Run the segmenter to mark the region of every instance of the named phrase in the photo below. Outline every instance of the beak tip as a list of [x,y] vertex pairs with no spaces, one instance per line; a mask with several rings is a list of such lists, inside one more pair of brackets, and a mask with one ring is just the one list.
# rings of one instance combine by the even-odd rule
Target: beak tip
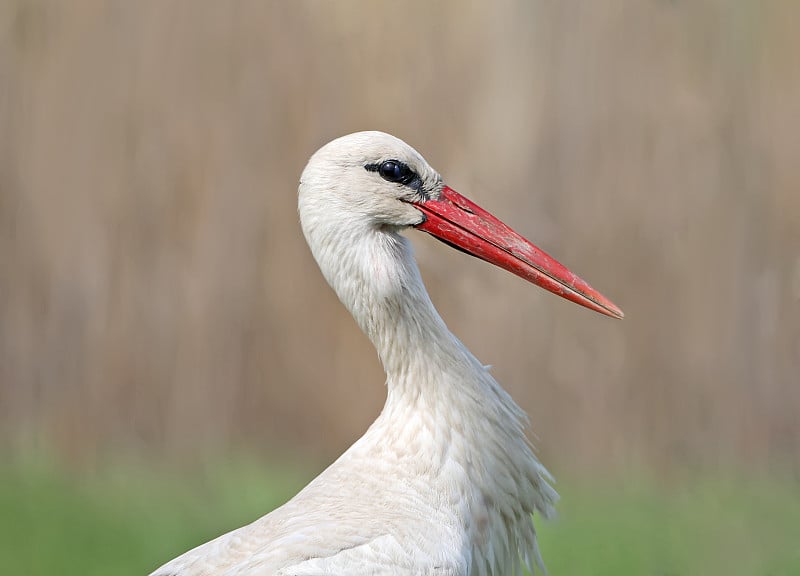
[[620,308],[611,302],[606,299],[601,305],[603,309],[602,312],[606,315],[612,318],[620,320],[624,319],[625,315],[621,308]]

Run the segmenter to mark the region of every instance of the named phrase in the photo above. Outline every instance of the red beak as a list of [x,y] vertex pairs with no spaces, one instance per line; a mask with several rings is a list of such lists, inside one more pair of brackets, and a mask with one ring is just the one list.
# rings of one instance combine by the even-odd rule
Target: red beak
[[481,259],[505,269],[553,293],[605,315],[620,319],[624,317],[622,310],[561,264],[492,215],[445,185],[438,200],[429,200],[415,205],[425,214],[426,220],[415,227],[440,240]]

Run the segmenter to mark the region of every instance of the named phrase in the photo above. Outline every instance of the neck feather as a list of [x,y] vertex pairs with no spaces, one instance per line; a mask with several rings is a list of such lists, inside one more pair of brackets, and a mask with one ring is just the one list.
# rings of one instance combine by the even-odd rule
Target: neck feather
[[319,244],[314,254],[327,280],[375,347],[389,377],[394,380],[406,373],[417,363],[436,358],[441,362],[456,364],[467,362],[464,348],[451,334],[431,302],[423,284],[409,241],[393,230],[366,227],[359,230],[351,230],[349,235],[336,234]]
[[447,440],[423,443],[429,453],[413,455],[409,471],[420,465],[420,474],[434,463],[439,475],[454,459],[460,461],[454,469],[470,472],[459,484],[470,489],[464,498],[469,524],[480,525],[476,518],[486,518],[485,533],[473,532],[475,574],[498,573],[494,568],[504,567],[503,573],[516,573],[521,554],[529,568],[541,562],[530,514],[536,512],[549,517],[558,494],[548,485],[549,474],[537,460],[524,433],[528,421],[524,413],[479,362],[449,331],[425,291],[409,242],[394,230],[376,229],[351,230],[349,234],[333,234],[323,242],[309,237],[309,243],[326,278],[376,348],[387,375],[388,397],[382,415],[354,448],[370,450],[373,443],[384,451],[394,444],[400,449],[419,444],[419,437]]

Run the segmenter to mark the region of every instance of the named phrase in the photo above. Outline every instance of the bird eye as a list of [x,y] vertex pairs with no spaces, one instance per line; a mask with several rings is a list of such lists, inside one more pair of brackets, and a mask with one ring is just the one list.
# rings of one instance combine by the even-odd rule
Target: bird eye
[[413,176],[413,173],[407,165],[393,160],[388,160],[381,163],[378,171],[381,177],[389,182],[404,183]]
[[409,187],[419,192],[422,186],[422,181],[419,175],[405,163],[399,160],[386,160],[378,164],[379,163],[365,165],[364,168],[370,172],[376,172],[385,180],[389,182],[401,184]]

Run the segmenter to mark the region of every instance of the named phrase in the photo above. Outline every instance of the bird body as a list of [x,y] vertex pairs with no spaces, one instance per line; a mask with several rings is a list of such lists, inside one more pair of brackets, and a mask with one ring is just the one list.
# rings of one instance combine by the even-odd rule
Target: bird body
[[[325,278],[374,344],[387,375],[387,401],[379,417],[353,446],[286,504],[252,523],[193,549],[154,572],[152,576],[383,575],[423,575],[481,576],[514,574],[542,565],[531,515],[551,516],[557,497],[526,436],[527,417],[481,363],[449,331],[427,295],[409,243],[399,231],[415,226],[490,261],[480,249],[437,228],[458,222],[453,216],[442,225],[436,214],[447,214],[446,198],[466,208],[465,217],[484,216],[479,209],[443,185],[441,177],[407,144],[381,132],[362,132],[343,137],[319,149],[303,172],[299,189],[299,212],[304,234]],[[592,301],[586,305],[620,317],[622,312],[593,292],[587,292],[576,276],[567,287]]]

